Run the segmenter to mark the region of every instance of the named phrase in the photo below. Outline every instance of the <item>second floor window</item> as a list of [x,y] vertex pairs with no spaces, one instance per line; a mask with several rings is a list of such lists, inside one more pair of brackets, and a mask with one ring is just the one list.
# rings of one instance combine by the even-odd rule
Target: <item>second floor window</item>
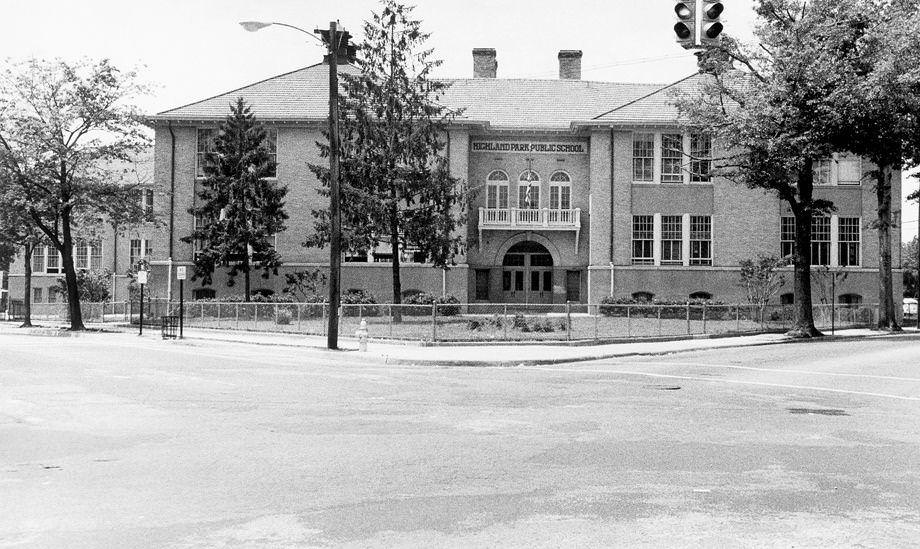
[[519,203],[519,208],[532,210],[539,209],[540,205],[540,180],[538,175],[530,169],[521,174],[518,185]]
[[710,182],[711,160],[712,150],[711,136],[706,133],[698,133],[690,135],[691,173],[690,172],[691,182]]
[[556,172],[551,176],[550,183],[550,209],[557,210],[567,210],[571,208],[571,185],[569,176],[564,172]]
[[655,134],[646,133],[634,134],[633,141],[633,181],[653,182],[654,178],[654,163],[655,141]]
[[678,133],[673,134],[661,134],[661,183],[684,183],[682,167],[683,153],[683,136]]
[[508,177],[506,173],[502,171],[492,171],[487,178],[487,195],[486,206],[490,209],[505,209],[509,207],[508,200],[508,192],[509,186]]
[[151,189],[144,189],[141,194],[141,207],[143,211],[145,216],[150,217],[153,215],[154,207],[154,191]]
[[269,173],[267,177],[271,177],[272,178],[277,177],[278,170],[277,159],[277,142],[278,132],[274,129],[268,129],[266,132],[266,144],[268,149],[269,155],[274,167]]
[[818,186],[825,186],[831,184],[831,159],[821,159],[813,162],[813,170],[814,174],[813,179],[813,185]]
[[201,178],[206,176],[204,168],[210,161],[209,155],[214,152],[214,141],[218,132],[214,129],[199,128],[197,131],[197,144],[196,167],[196,177]]

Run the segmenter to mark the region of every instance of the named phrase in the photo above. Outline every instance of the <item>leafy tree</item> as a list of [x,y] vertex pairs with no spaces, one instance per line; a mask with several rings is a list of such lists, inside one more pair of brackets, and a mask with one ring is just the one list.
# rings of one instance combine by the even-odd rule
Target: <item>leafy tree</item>
[[920,7],[915,0],[858,0],[850,3],[856,13],[850,23],[866,30],[863,36],[855,42],[848,60],[849,70],[839,73],[840,84],[832,95],[832,99],[846,115],[837,140],[841,148],[868,158],[875,166],[870,175],[874,181],[877,200],[877,215],[871,225],[878,233],[879,256],[879,328],[900,331],[893,293],[891,228],[892,224],[892,176],[920,156],[920,37],[916,30],[920,24]]
[[[110,297],[111,282],[112,272],[107,270],[100,273],[94,271],[80,270],[77,275],[79,294],[81,301],[93,303],[100,303],[108,301]],[[66,300],[67,295],[66,290],[66,281],[63,279],[58,279],[58,289]]]
[[831,154],[835,129],[843,126],[845,114],[834,108],[828,97],[838,84],[838,75],[855,42],[864,34],[864,29],[848,24],[853,14],[850,5],[832,0],[759,0],[754,4],[759,23],[755,30],[756,44],[745,44],[726,35],[719,46],[701,54],[701,94],[686,94],[678,99],[678,106],[692,129],[710,132],[725,148],[725,156],[716,160],[713,173],[752,188],[769,190],[788,205],[795,219],[794,272],[795,319],[790,336],[811,337],[822,335],[814,326],[812,310],[810,240],[812,218],[832,210],[832,202],[814,197],[813,179],[815,162]]
[[132,193],[134,187],[125,181],[131,169],[124,167],[149,147],[149,139],[141,121],[141,113],[130,101],[147,90],[137,80],[136,72],[121,72],[107,60],[70,63],[60,60],[33,60],[6,66],[0,82],[0,163],[10,178],[10,190],[32,224],[61,255],[72,330],[84,330],[73,252],[80,230],[89,231],[106,223],[123,226],[143,219],[143,213]]
[[[443,139],[449,122],[459,113],[438,103],[448,84],[430,79],[430,72],[442,63],[432,58],[432,50],[424,47],[429,35],[421,30],[421,22],[412,18],[412,7],[403,5],[394,0],[382,0],[382,9],[364,24],[365,41],[358,47],[360,74],[342,74],[343,90],[340,100],[341,167],[340,172],[343,221],[343,248],[354,251],[371,249],[386,242],[392,249],[392,303],[401,303],[400,254],[408,248],[418,249],[435,267],[448,268],[465,245],[458,229],[466,222],[466,185],[450,175],[443,153],[446,145]],[[329,240],[329,211],[321,209],[314,211],[316,232],[305,244],[323,247]],[[323,195],[328,196],[328,166],[310,165],[311,169],[324,184]],[[324,158],[329,156],[329,144],[317,143]]]
[[206,154],[204,170],[206,176],[198,193],[202,205],[188,209],[200,222],[192,234],[183,238],[184,242],[198,242],[200,249],[196,256],[192,280],[202,279],[205,285],[211,285],[214,270],[219,266],[227,265],[229,278],[228,286],[234,285],[235,277],[241,274],[244,278],[244,297],[247,302],[251,297],[250,272],[262,270],[262,278],[268,278],[270,274],[277,275],[282,260],[273,243],[273,236],[285,230],[285,221],[288,217],[284,210],[287,188],[273,180],[276,168],[275,163],[270,154],[267,133],[243,100],[239,98],[235,104],[230,106],[230,113],[218,130],[211,152]]
[[904,286],[903,297],[917,297],[917,285],[918,275],[917,270],[918,260],[917,256],[918,250],[918,240],[916,236],[908,243],[902,243],[901,257],[902,261],[903,273],[903,284]]
[[326,298],[318,295],[321,287],[325,286],[327,279],[326,275],[315,269],[314,270],[300,271],[285,274],[286,284],[282,291],[285,294],[289,295],[295,300],[302,303],[321,302],[325,302]]
[[8,270],[17,250],[22,249],[23,271],[24,275],[23,296],[23,322],[21,327],[31,327],[32,273],[32,255],[35,248],[43,243],[43,236],[26,213],[28,205],[23,202],[17,188],[12,186],[12,177],[0,163],[0,270]]
[[785,283],[785,277],[780,269],[788,264],[787,259],[759,254],[754,258],[745,259],[740,262],[740,270],[741,286],[745,289],[748,301],[759,308],[762,317],[767,304]]

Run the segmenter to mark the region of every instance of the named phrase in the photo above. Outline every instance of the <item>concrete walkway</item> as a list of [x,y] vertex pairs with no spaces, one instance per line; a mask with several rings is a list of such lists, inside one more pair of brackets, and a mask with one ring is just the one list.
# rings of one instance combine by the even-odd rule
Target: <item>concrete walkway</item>
[[[344,336],[339,340],[340,352],[326,349],[326,338],[322,336],[187,328],[182,343],[200,344],[209,341],[218,341],[271,346],[299,347],[318,358],[338,358],[342,360],[407,365],[467,366],[502,366],[541,365],[640,355],[658,355],[691,351],[779,344],[798,341],[777,333],[722,337],[626,342],[595,345],[500,345],[424,346],[375,341],[370,341],[366,352],[358,352],[358,340]],[[838,330],[835,335],[824,337],[823,341],[858,338],[883,337],[891,334],[867,329]],[[70,335],[53,326],[31,329],[35,335]],[[106,330],[136,333],[136,327],[98,325]],[[24,333],[12,324],[3,322],[0,333]],[[152,327],[143,334],[145,338],[160,339],[160,330]],[[105,335],[91,332],[80,335],[86,337]],[[906,329],[903,335],[916,334],[916,330]],[[164,344],[175,343],[167,340]]]

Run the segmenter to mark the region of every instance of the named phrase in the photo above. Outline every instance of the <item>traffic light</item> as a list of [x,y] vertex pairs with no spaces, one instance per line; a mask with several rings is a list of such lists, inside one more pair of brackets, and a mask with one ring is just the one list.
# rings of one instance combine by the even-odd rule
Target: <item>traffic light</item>
[[695,47],[696,43],[696,0],[677,2],[674,9],[678,19],[677,23],[673,26],[677,39],[681,46],[687,49]]
[[707,2],[703,4],[700,41],[702,45],[713,45],[718,42],[718,38],[723,29],[723,25],[719,19],[724,9],[723,2]]

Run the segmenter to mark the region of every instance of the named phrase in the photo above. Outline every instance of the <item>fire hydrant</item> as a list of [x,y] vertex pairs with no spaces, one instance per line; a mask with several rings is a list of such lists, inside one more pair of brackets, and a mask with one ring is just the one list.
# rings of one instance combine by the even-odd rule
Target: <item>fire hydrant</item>
[[359,351],[363,352],[367,352],[367,345],[368,335],[367,322],[363,318],[360,322],[359,328],[356,330],[355,335],[359,341]]

